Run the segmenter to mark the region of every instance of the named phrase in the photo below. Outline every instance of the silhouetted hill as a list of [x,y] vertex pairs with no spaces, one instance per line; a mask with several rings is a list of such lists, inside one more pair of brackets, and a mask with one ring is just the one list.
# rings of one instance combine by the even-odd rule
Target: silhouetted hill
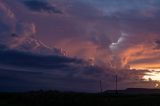
[[[128,88],[124,90],[118,90],[117,92],[120,94],[160,94],[160,89],[154,89],[140,88]],[[116,90],[108,90],[103,93],[105,94],[109,94],[107,93],[112,94],[116,93]]]

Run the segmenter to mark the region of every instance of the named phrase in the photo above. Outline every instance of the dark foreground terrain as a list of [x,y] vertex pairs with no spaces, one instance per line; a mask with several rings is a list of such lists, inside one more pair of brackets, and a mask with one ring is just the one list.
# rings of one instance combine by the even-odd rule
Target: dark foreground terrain
[[0,93],[0,106],[72,106],[70,105],[79,106],[160,106],[160,95],[156,94],[152,95],[151,94],[145,95],[127,95],[117,94],[119,95],[111,94],[98,94],[80,93],[75,93],[69,92],[65,93],[65,92],[47,91],[46,92],[40,91],[36,91],[38,92],[19,93]]

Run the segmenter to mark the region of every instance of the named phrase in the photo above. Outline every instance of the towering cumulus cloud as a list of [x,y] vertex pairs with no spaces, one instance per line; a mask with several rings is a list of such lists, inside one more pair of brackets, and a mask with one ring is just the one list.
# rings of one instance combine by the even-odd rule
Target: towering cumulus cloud
[[11,49],[15,49],[20,50],[33,52],[35,51],[37,53],[56,54],[63,55],[63,52],[59,49],[53,48],[53,49],[48,47],[43,43],[40,41],[36,39],[36,27],[34,23],[32,22],[24,22],[19,20],[14,13],[10,8],[9,5],[4,2],[1,2],[0,5],[1,18],[0,27],[0,35],[2,39],[0,41],[1,45],[3,45]]
[[77,91],[85,91],[94,92],[99,90],[98,85],[101,79],[104,89],[114,89],[115,75],[118,75],[119,90],[129,87],[145,87],[149,88],[157,86],[159,84],[160,58],[159,54],[160,50],[159,28],[160,10],[159,8],[160,4],[159,0],[135,0],[131,1],[127,0],[82,0],[15,0],[14,2],[10,0],[0,0],[0,80],[0,91],[21,91],[43,89],[72,90]]

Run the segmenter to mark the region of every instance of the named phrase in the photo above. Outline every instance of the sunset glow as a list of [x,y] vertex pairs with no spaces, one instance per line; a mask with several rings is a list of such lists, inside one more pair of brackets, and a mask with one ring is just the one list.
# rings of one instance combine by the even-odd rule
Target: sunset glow
[[160,81],[160,69],[148,69],[151,71],[146,73],[145,72],[146,76],[145,74],[143,78],[148,81],[150,79],[156,81]]
[[114,89],[115,75],[118,76],[119,89],[124,89],[130,87],[152,88],[159,87],[160,75],[160,0],[13,0],[0,0],[0,78],[0,90],[8,91],[13,90],[13,91],[39,89],[56,89],[66,91],[66,90],[73,91],[86,91],[93,92],[100,91],[96,84],[102,79],[104,89]]
[[129,69],[132,69],[141,70],[139,71],[144,70],[148,70],[148,72],[145,72],[143,77],[141,78],[144,79],[146,81],[150,81],[151,80],[156,81],[160,81],[160,69],[152,68],[154,69],[150,68],[147,68],[143,67],[145,68],[136,67],[132,68]]

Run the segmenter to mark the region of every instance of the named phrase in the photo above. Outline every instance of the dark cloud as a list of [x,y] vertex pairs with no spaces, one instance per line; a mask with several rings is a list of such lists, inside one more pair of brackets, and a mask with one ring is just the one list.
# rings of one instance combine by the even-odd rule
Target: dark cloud
[[13,66],[24,67],[29,67],[36,68],[49,69],[47,68],[51,69],[62,68],[68,67],[71,64],[80,64],[84,61],[72,58],[64,57],[65,56],[51,55],[38,55],[30,53],[17,51],[13,50],[1,50],[0,53],[0,61],[1,59],[0,64],[6,65],[5,64]]
[[46,89],[50,89],[67,90],[82,91],[95,92],[99,90],[98,85],[100,80],[102,80],[104,89],[110,89],[114,88],[115,75],[118,75],[119,87],[120,88],[130,87],[134,86],[133,82],[136,83],[143,81],[142,77],[149,71],[145,70],[127,70],[123,69],[119,70],[114,70],[110,68],[106,68],[95,65],[93,66],[87,62],[83,60],[80,59],[63,56],[53,55],[41,55],[25,52],[13,50],[8,50],[7,48],[0,51],[0,90],[3,91],[24,91],[29,90]]
[[155,43],[155,49],[160,49],[160,40],[157,40],[153,43]]
[[[4,60],[0,62],[0,74],[0,80],[1,78],[0,85],[0,90],[3,91],[23,91],[36,89],[52,89],[82,91],[88,91],[92,92],[97,90],[96,86],[97,84],[97,79],[104,78],[105,78],[106,75],[102,69],[98,67],[93,67],[91,66],[86,62],[80,59],[73,58],[69,57],[52,55],[40,55],[13,50],[9,50],[5,49],[0,51],[0,60]],[[85,87],[87,88],[82,88]],[[14,89],[9,89],[12,88]]]
[[40,12],[45,11],[49,13],[63,14],[62,13],[62,11],[53,6],[48,3],[44,1],[32,0],[29,0],[22,2],[30,9],[34,11]]
[[[97,1],[99,0],[47,0],[49,1],[41,0],[17,0],[13,2],[9,0],[5,0],[4,2],[0,1],[0,36],[4,38],[0,40],[0,90],[12,91],[17,90],[50,89],[70,90],[79,91],[99,91],[99,80],[102,80],[105,89],[114,89],[115,75],[118,74],[118,81],[120,89],[128,87],[154,87],[155,81],[148,81],[148,79],[152,80],[154,72],[143,68],[149,67],[154,69],[159,68],[159,40],[154,41],[159,38],[159,7],[158,0],[136,0],[132,1],[124,0],[119,1],[115,0]],[[63,15],[53,15],[55,14],[45,15],[48,13],[62,14],[63,9]],[[74,57],[68,57],[63,49],[67,50],[67,54]],[[36,15],[32,13],[36,11]],[[133,68],[137,68],[134,71]],[[82,59],[75,58],[77,57]]]

